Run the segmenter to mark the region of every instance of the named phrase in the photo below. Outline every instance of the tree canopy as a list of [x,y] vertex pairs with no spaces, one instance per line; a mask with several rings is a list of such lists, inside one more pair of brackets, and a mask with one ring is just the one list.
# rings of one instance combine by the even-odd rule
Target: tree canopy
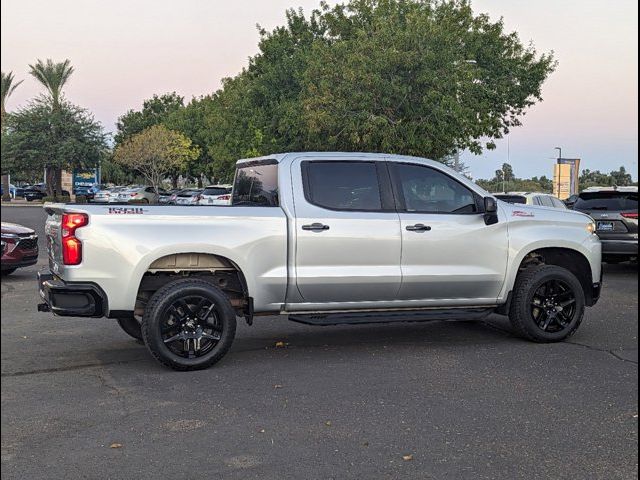
[[42,97],[31,102],[25,107],[7,116],[2,142],[2,162],[11,172],[42,172],[44,168],[58,171],[62,169],[87,168],[96,167],[107,151],[106,139],[101,126],[86,110],[63,100],[55,109],[50,98]]
[[302,11],[288,10],[286,24],[271,31],[260,29],[259,53],[252,57],[247,68],[233,78],[224,79],[222,88],[213,95],[192,101],[185,110],[196,110],[207,104],[202,123],[212,129],[199,142],[222,172],[233,159],[282,151],[313,150],[376,151],[418,155],[442,160],[456,152],[466,149],[479,154],[520,123],[526,109],[541,99],[541,85],[556,66],[552,53],[538,54],[531,45],[524,46],[515,33],[505,32],[502,20],[492,22],[487,15],[475,15],[467,0],[353,0],[330,8],[326,3],[306,17]]
[[165,177],[169,175],[174,171],[185,168],[188,163],[199,155],[199,149],[193,146],[190,140],[182,134],[172,131],[161,125],[154,125],[131,137],[116,147],[113,158],[116,163],[139,172],[157,191]]

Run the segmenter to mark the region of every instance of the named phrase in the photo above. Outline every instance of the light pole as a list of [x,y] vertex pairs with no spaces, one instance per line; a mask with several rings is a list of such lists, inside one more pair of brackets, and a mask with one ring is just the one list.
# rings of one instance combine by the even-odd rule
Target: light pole
[[556,147],[553,149],[558,150],[558,160],[562,158],[562,148],[560,147]]

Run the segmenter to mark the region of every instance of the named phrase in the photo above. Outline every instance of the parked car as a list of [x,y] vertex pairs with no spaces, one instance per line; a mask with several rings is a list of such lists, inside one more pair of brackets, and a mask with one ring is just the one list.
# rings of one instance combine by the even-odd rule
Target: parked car
[[589,214],[596,221],[596,232],[602,242],[602,250],[604,261],[611,263],[616,263],[638,257],[638,187],[602,187],[600,188],[592,188],[581,192],[574,206],[574,210]]
[[186,215],[184,209],[168,206],[122,209],[122,219],[103,207],[88,205],[48,205],[46,227],[51,272],[39,274],[40,311],[51,311],[60,316],[115,318],[128,334],[143,339],[151,354],[163,364],[181,371],[210,367],[227,353],[235,336],[237,315],[245,318],[249,324],[259,315],[287,314],[292,321],[318,325],[484,318],[491,313],[507,314],[516,333],[535,342],[560,342],[573,334],[581,324],[586,306],[595,305],[601,292],[601,247],[592,218],[579,212],[500,202],[473,182],[437,161],[393,155],[325,152],[283,154],[237,162],[232,206],[200,208]]
[[159,196],[153,187],[147,186],[141,186],[137,187],[129,188],[119,192],[117,198],[117,202],[127,202],[146,203],[153,204],[158,203]]
[[[9,184],[9,194],[11,198],[16,198],[16,192],[17,188],[15,185],[11,184]],[[0,196],[4,195],[4,191],[2,186],[0,183]]]
[[[43,185],[39,184],[24,190],[24,198],[29,202],[36,200],[41,200],[48,196],[46,189],[46,186],[41,186]],[[65,197],[70,197],[70,192],[64,189],[61,194],[61,195]]]
[[232,185],[213,185],[205,187],[201,194],[199,202],[200,205],[229,205],[231,202],[231,197]]
[[189,206],[198,205],[202,197],[203,189],[187,189],[179,191],[171,201],[173,205]]
[[91,186],[79,186],[73,189],[74,195],[79,196],[84,196],[89,201],[93,200],[96,194],[100,189],[98,185],[93,185]]
[[172,189],[168,191],[161,191],[159,196],[158,203],[161,204],[169,204],[174,200],[177,195],[183,189],[175,188],[177,189]]
[[34,230],[17,224],[1,222],[1,227],[0,231],[2,256],[1,257],[1,269],[2,275],[7,275],[12,273],[19,268],[34,265],[38,259],[38,238]]
[[547,193],[533,192],[509,192],[507,193],[497,193],[493,195],[498,199],[508,203],[544,206],[553,208],[566,209],[566,206],[563,202],[553,195]]

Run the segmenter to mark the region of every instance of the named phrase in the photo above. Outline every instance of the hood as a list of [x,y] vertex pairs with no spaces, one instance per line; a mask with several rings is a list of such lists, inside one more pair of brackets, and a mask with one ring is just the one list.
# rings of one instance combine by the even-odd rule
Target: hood
[[35,233],[33,229],[17,224],[5,222],[1,222],[1,234],[16,234],[18,235],[31,234]]

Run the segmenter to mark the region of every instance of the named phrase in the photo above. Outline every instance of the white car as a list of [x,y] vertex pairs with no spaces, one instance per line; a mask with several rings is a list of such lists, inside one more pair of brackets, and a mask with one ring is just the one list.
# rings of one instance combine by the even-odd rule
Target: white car
[[111,188],[105,189],[99,191],[95,193],[94,197],[91,201],[94,203],[107,203],[110,201],[117,201],[117,196],[120,191],[124,190],[125,187],[115,187]]
[[[142,339],[152,355],[163,364],[180,371],[210,367],[227,353],[235,337],[237,317],[244,317],[250,325],[257,316],[287,315],[290,320],[315,325],[378,323],[455,319],[480,320],[493,313],[508,315],[514,332],[534,342],[560,342],[578,331],[586,308],[597,303],[602,286],[601,247],[593,219],[580,212],[501,202],[468,179],[437,161],[396,155],[322,152],[280,154],[237,162],[232,205],[185,210],[179,207],[126,205],[116,206],[47,204],[46,233],[50,273],[39,273],[40,311],[50,311],[60,316],[114,318],[129,335]],[[96,339],[103,333],[96,322]]]
[[117,198],[117,202],[127,202],[146,203],[153,204],[158,203],[159,196],[153,187],[149,186],[141,186],[137,187],[133,187],[119,192]]
[[171,197],[171,203],[175,205],[189,206],[198,205],[201,199],[202,189],[186,189],[179,192]]
[[567,209],[566,205],[560,200],[558,198],[551,194],[539,192],[509,192],[505,193],[498,193],[492,194],[497,198],[508,203],[517,204],[535,205],[561,209]]
[[213,185],[205,187],[201,194],[199,202],[200,205],[231,205],[231,199],[232,185]]

